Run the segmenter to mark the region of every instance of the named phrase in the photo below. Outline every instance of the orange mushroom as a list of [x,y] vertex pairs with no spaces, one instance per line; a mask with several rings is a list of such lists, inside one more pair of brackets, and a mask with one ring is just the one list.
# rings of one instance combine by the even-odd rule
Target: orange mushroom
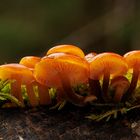
[[103,76],[102,92],[103,92],[105,100],[108,99],[108,90],[110,75],[114,76],[117,75],[122,75],[126,73],[128,68],[127,64],[123,57],[117,54],[113,53],[103,53],[99,54],[93,58],[92,62],[90,64],[90,79],[97,80],[98,80]]
[[127,63],[128,63],[129,69],[132,69],[133,71],[132,78],[129,89],[128,89],[126,97],[128,95],[129,97],[129,93],[131,96],[136,87],[138,79],[140,72],[140,51],[138,50],[136,51],[131,51],[125,54],[124,57]]
[[27,57],[23,57],[20,61],[19,64],[23,65],[29,68],[34,69],[34,68],[36,64],[37,63],[42,59],[40,57],[32,56],[25,56]]
[[[92,95],[96,95],[98,98],[98,100],[102,100],[101,91],[101,87],[99,81],[100,80],[94,80],[89,78],[89,86],[90,92]],[[85,58],[89,64],[91,63],[94,58],[97,54],[94,52],[90,52],[92,53],[88,53],[85,57]]]
[[123,97],[127,91],[130,85],[130,84],[127,78],[123,76],[116,76],[118,77],[113,77],[115,78],[111,79],[110,87],[108,88],[112,91],[109,92],[113,93],[113,101],[118,102],[122,101]]
[[64,98],[69,101],[77,105],[84,105],[89,101],[95,100],[97,98],[94,96],[85,96],[79,95],[73,92],[72,87],[73,86],[74,86],[81,83],[86,83],[88,79],[89,75],[89,66],[87,62],[83,59],[79,57],[73,55],[62,53],[58,53],[50,55],[49,56],[41,60],[35,67],[34,75],[37,81],[42,84],[46,85],[50,87],[56,88],[59,93],[57,96],[58,98],[58,100],[60,100]]
[[46,55],[49,55],[55,53],[62,53],[60,52],[69,54],[73,55],[78,56],[82,58],[86,57],[85,56],[84,53],[79,47],[72,45],[59,45],[54,47],[53,47],[50,49],[48,51]]
[[21,91],[21,85],[26,85],[28,97],[29,97],[30,103],[33,107],[34,106],[38,105],[38,101],[33,90],[33,86],[32,84],[34,80],[34,78],[31,70],[28,68],[22,65],[18,64],[4,64],[6,65],[1,65],[0,68],[0,79],[5,80],[16,80],[12,83],[11,84],[11,94],[24,104],[24,103]]
[[[42,85],[37,82],[33,82],[35,83],[33,84],[38,86],[38,90],[39,102],[40,105],[46,105],[51,103],[51,100],[49,94],[49,90],[47,86]],[[23,57],[20,62],[20,64],[21,64],[29,68],[33,71],[36,64],[41,61],[41,58],[40,57],[32,56],[26,56],[28,57]]]

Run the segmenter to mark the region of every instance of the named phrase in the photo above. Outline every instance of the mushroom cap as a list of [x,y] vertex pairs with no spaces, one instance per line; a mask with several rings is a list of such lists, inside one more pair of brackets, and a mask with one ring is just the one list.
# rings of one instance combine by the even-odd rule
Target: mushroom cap
[[70,81],[71,85],[74,85],[86,82],[88,81],[89,73],[89,66],[87,61],[79,57],[73,55],[61,53],[58,55],[59,53],[55,53],[57,54],[55,57],[54,55],[56,54],[48,55],[50,56],[43,59],[37,64],[36,64],[34,72],[34,76],[36,80],[40,83],[49,87],[61,87],[61,76],[62,74],[67,76]]
[[121,56],[115,53],[105,52],[107,53],[103,53],[99,54],[93,58],[92,62],[90,64],[90,78],[96,80],[100,79],[100,77],[104,75],[105,71],[106,72],[114,76],[118,75],[122,75],[126,73],[128,68],[128,66],[124,58]]
[[20,64],[32,69],[35,67],[36,63],[37,63],[42,59],[40,57],[32,56],[25,56],[27,57],[23,57],[20,61],[19,64]]
[[82,58],[86,57],[85,56],[84,52],[78,47],[73,45],[59,45],[54,47],[50,49],[49,49],[46,55],[49,55],[55,53],[62,53],[60,52],[69,54],[73,55],[78,56]]
[[136,51],[131,51],[125,54],[124,57],[126,61],[128,64],[129,68],[135,68],[140,70],[140,51],[138,50],[134,50]]
[[9,79],[10,80],[16,80],[22,82],[23,84],[26,83],[24,84],[30,83],[35,80],[34,79],[34,78],[31,70],[25,66],[18,64],[12,63],[14,64],[9,64],[1,65],[0,68],[0,79],[5,80]]
[[[42,60],[48,58],[48,57],[54,59],[54,58],[58,58],[62,56],[63,57],[65,55],[67,55],[67,53],[59,52],[61,53],[54,53],[47,56],[42,57],[41,61]],[[69,54],[68,53],[68,55],[69,55]]]
[[85,57],[85,58],[89,63],[92,62],[93,58],[97,55],[95,52],[90,52],[92,53],[88,53]]

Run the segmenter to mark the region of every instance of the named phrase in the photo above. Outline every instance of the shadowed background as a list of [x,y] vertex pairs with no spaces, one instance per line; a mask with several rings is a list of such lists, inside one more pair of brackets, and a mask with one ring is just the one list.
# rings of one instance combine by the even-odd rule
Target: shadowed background
[[[12,62],[18,62],[20,58],[26,55],[36,55],[41,56],[45,54],[47,50],[55,45],[62,44],[73,44],[82,48],[87,53],[91,51],[99,52],[111,51],[122,54],[130,50],[139,49],[140,47],[140,0],[65,0],[0,0],[0,64]],[[17,140],[21,139],[32,140],[44,140],[44,138],[48,140],[74,140],[72,139],[81,140],[124,140],[136,140],[140,139],[140,115],[139,117],[140,112],[132,112],[126,117],[114,121],[110,123],[94,123],[84,117],[95,111],[94,107],[81,108],[68,106],[61,111],[46,110],[46,107],[36,109],[38,110],[14,109],[0,110],[0,140]]]
[[0,8],[0,64],[12,62],[18,62],[20,58],[26,55],[44,55],[47,50],[55,45],[60,44],[72,44],[76,45],[80,47],[87,53],[91,51],[99,52],[110,51],[116,52],[122,54],[130,50],[139,49],[140,47],[140,7],[140,1],[136,0],[107,0],[109,1],[103,0],[58,0],[60,1],[52,0],[15,0],[11,1],[7,0],[1,1]]

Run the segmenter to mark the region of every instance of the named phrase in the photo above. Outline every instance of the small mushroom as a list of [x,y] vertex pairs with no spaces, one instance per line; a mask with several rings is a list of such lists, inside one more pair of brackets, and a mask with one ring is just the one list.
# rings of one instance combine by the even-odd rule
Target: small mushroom
[[[34,85],[37,85],[38,86],[38,90],[39,102],[40,105],[46,105],[51,103],[51,100],[49,95],[49,91],[48,87],[40,84],[41,83],[35,82],[34,81]],[[37,63],[41,61],[41,58],[40,57],[32,56],[26,56],[28,57],[23,57],[20,62],[20,64],[21,64],[29,68],[33,71],[34,71],[34,68]]]
[[129,69],[132,69],[133,70],[132,75],[132,79],[130,83],[130,86],[127,92],[126,96],[132,95],[134,90],[135,90],[137,83],[140,72],[140,51],[138,50],[134,51],[131,51],[125,54],[124,57],[127,63],[128,63]]
[[110,77],[110,75],[114,76],[119,75],[123,75],[127,72],[127,68],[128,68],[127,64],[123,57],[117,54],[113,53],[105,52],[107,53],[103,53],[99,54],[96,56],[94,58],[90,64],[90,79],[97,80],[101,79],[102,76],[103,78],[102,91],[104,95],[103,96],[105,100],[108,100],[108,89]]
[[60,52],[69,54],[73,55],[78,56],[82,58],[86,57],[85,56],[84,53],[79,47],[72,45],[57,45],[59,46],[52,47],[52,48],[48,50],[47,55],[46,53],[47,56],[54,53],[62,53]]
[[[100,80],[94,80],[89,78],[89,84],[90,94],[95,95],[98,97],[98,100],[101,100],[102,96],[101,98],[101,87],[99,81]],[[88,53],[85,57],[86,61],[90,64],[95,56],[98,55],[94,52],[90,52],[92,53]]]
[[88,53],[85,57],[85,58],[89,63],[92,62],[93,58],[97,55],[95,52],[90,52],[92,53]]
[[20,61],[19,64],[23,65],[29,68],[34,69],[35,65],[42,59],[40,57],[32,56],[25,56],[27,57],[23,57]]
[[110,92],[113,92],[113,101],[118,102],[116,103],[120,102],[127,91],[130,85],[130,84],[127,78],[123,76],[116,76],[118,77],[113,77],[115,78],[111,79],[110,87],[108,88],[112,91]]
[[60,53],[60,56],[57,52],[55,57],[55,54],[50,55],[47,57],[41,60],[35,67],[34,75],[37,81],[42,84],[46,85],[50,87],[56,88],[59,93],[57,96],[58,96],[58,100],[60,100],[64,98],[74,104],[81,106],[86,104],[86,102],[91,101],[96,99],[96,97],[94,96],[85,96],[79,95],[73,92],[72,87],[78,84],[85,83],[88,81],[89,73],[89,66],[87,62],[83,59],[79,57],[73,55],[62,53]]
[[30,103],[33,107],[34,106],[38,105],[38,101],[33,90],[33,86],[32,84],[34,80],[33,74],[31,70],[28,68],[22,65],[18,64],[4,64],[6,65],[1,65],[0,68],[0,79],[5,80],[16,80],[12,83],[11,84],[11,94],[24,104],[24,103],[21,91],[21,85],[26,85],[28,97],[29,97]]

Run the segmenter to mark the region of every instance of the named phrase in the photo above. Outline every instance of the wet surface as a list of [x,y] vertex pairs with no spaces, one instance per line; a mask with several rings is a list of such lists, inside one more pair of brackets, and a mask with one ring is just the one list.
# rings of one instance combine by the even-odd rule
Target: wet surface
[[126,118],[127,117],[120,118],[116,120],[113,120],[107,123],[103,122],[97,123],[89,120],[84,117],[85,116],[89,114],[90,110],[89,108],[66,107],[61,111],[55,111],[57,110],[49,111],[44,106],[43,108],[33,109],[6,109],[0,110],[0,140],[139,140],[140,138],[140,116],[139,118],[140,111],[132,112],[128,116],[130,117]]

